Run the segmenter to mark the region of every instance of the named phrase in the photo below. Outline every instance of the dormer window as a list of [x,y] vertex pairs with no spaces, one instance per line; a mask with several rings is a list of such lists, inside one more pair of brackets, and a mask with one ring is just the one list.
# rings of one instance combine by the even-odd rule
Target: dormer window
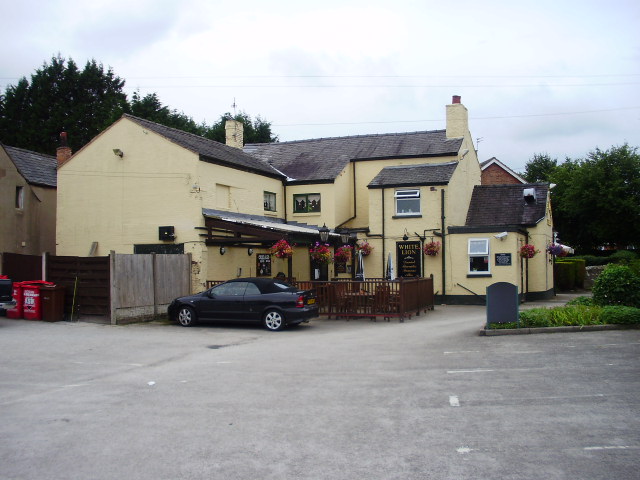
[[420,197],[420,189],[406,189],[404,190],[396,190],[394,195],[396,206],[396,216],[421,215]]

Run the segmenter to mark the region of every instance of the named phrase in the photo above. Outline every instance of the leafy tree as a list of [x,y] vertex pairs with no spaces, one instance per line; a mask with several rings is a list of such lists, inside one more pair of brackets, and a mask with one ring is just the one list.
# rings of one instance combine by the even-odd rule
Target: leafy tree
[[549,179],[557,165],[557,159],[551,159],[548,154],[534,154],[533,158],[529,160],[525,166],[525,171],[522,175],[525,180],[530,183],[543,182],[549,182]]
[[206,125],[202,124],[198,125],[192,118],[182,113],[169,109],[169,107],[163,105],[156,93],[149,94],[141,98],[139,92],[134,92],[132,99],[129,105],[129,111],[132,115],[164,125],[191,133],[203,136],[207,131]]
[[[72,59],[66,60],[59,54],[46,63],[31,76],[31,82],[24,77],[15,85],[8,86],[4,94],[0,96],[0,140],[5,144],[53,155],[59,145],[59,134],[63,131],[69,131],[69,145],[75,152],[119,118],[124,112],[165,125],[225,143],[224,123],[233,116],[227,112],[218,122],[208,127],[205,123],[198,124],[189,116],[163,105],[155,92],[142,97],[135,91],[130,104],[122,90],[126,82],[116,76],[110,68],[105,71],[104,66],[91,59],[81,71]],[[254,121],[244,112],[233,117],[244,123],[244,138],[246,143],[261,143],[277,141],[277,136],[272,135],[270,123],[258,117]]]
[[73,59],[66,60],[59,55],[52,58],[50,64],[46,63],[32,75],[30,83],[24,76],[16,86],[9,86],[0,100],[0,140],[6,144],[53,155],[59,143],[59,132],[66,130],[70,132],[69,144],[73,150],[77,150],[114,121],[128,108],[126,96],[122,91],[125,82],[114,74],[110,68],[105,71],[104,66],[93,60],[87,62],[83,70],[79,70]]
[[640,233],[640,156],[636,148],[626,144],[604,151],[597,149],[589,153],[584,160],[568,160],[555,169],[550,179],[556,185],[552,191],[552,199],[554,222],[562,240],[580,249],[590,249],[605,245],[621,247],[637,244]]

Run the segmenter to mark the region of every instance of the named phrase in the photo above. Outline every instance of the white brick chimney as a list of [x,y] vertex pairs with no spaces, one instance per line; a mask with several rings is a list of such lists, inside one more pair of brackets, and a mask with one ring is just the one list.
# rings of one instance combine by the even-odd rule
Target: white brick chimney
[[226,141],[226,145],[236,148],[242,149],[244,145],[243,138],[243,123],[232,119],[226,121],[225,125]]
[[461,102],[461,97],[455,94],[452,98],[452,104],[446,106],[446,138],[454,138],[463,137],[469,132],[468,121],[468,110]]

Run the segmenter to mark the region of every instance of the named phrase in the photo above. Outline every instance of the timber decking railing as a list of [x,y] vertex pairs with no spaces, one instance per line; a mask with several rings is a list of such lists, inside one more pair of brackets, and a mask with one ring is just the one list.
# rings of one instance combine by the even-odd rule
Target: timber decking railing
[[[433,277],[422,278],[400,279],[392,281],[381,279],[369,279],[362,281],[348,280],[320,281],[295,281],[289,282],[301,289],[315,289],[320,314],[328,317],[343,318],[367,317],[373,319],[381,317],[386,320],[397,318],[401,322],[410,317],[434,308]],[[207,281],[207,288],[223,282],[221,281]]]

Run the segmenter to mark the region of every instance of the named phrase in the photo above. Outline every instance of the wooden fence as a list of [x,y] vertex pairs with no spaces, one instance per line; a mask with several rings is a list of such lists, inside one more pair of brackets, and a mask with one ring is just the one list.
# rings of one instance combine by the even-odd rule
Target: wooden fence
[[[39,280],[43,279],[65,287],[65,312],[68,318],[75,319],[81,316],[89,315],[101,318],[113,324],[148,319],[166,312],[166,307],[175,297],[190,294],[190,272],[191,264],[190,255],[173,254],[169,255],[143,254],[130,255],[113,253],[109,256],[99,257],[81,257],[44,255],[40,256],[8,254],[3,255],[3,273],[15,281]],[[41,271],[45,264],[45,273]]]
[[[357,281],[345,279],[335,279],[331,281],[304,281],[292,280],[288,282],[302,289],[315,289],[320,313],[329,317],[344,318],[366,317],[374,319],[381,318],[388,320],[395,318],[402,322],[406,318],[434,309],[433,277],[423,278],[401,279],[393,281],[388,281],[384,279],[368,279],[364,281]],[[224,282],[220,280],[211,280],[206,283],[208,288]]]
[[112,284],[111,295],[111,324],[123,323],[128,321],[152,318],[165,313],[168,305],[173,299],[190,293],[190,273],[191,259],[190,255],[172,254],[111,254],[111,275],[114,280]]

